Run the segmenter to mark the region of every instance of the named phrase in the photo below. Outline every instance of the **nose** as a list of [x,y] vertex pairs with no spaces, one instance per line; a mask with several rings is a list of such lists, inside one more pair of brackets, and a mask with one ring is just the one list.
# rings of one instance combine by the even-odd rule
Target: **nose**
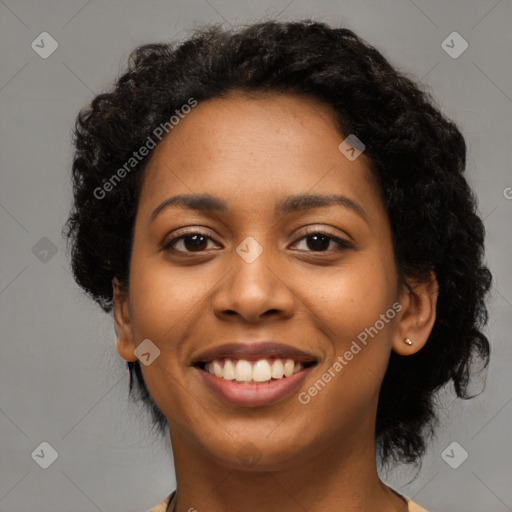
[[234,255],[232,267],[223,280],[213,297],[213,312],[219,319],[242,320],[251,323],[257,323],[267,318],[280,319],[288,318],[293,315],[297,299],[291,288],[293,284],[289,282],[290,273],[285,271],[265,249],[258,258],[250,264],[237,255]]

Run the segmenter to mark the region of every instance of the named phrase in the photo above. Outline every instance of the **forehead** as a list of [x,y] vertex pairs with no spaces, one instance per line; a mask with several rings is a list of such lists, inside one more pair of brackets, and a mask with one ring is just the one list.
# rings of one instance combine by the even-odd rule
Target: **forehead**
[[350,162],[337,148],[346,135],[342,134],[337,126],[335,113],[329,105],[312,97],[283,94],[250,94],[234,92],[224,97],[201,102],[188,113],[184,115],[157,147],[146,168],[140,203],[161,201],[171,194],[208,192],[221,197],[229,197],[229,202],[238,205],[254,204],[274,206],[274,197],[308,192],[353,194],[364,201],[379,195],[365,154]]

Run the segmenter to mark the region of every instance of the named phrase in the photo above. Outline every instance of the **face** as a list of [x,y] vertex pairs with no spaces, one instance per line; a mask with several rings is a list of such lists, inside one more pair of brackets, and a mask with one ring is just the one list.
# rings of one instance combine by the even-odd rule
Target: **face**
[[[378,189],[372,180],[368,161],[364,153],[352,162],[337,148],[345,137],[337,129],[329,107],[312,99],[276,94],[254,97],[235,92],[226,97],[199,103],[157,147],[145,171],[136,218],[128,290],[115,292],[115,312],[119,354],[126,360],[135,361],[134,349],[145,340],[151,340],[150,353],[156,345],[160,353],[149,365],[141,364],[144,379],[154,400],[169,421],[171,437],[189,444],[197,453],[228,466],[239,467],[247,450],[258,457],[260,468],[281,468],[334,447],[348,450],[372,439],[378,394],[391,350],[402,342],[407,325],[412,325],[409,296],[398,286],[389,221]],[[262,342],[278,342],[303,353],[302,362],[307,368],[292,375],[258,385],[238,383],[209,374],[205,352],[230,342],[240,346]],[[245,357],[251,365],[265,357],[272,371],[281,349],[267,346]],[[224,206],[197,201],[189,206],[170,197],[198,194],[211,196]],[[290,196],[339,196],[339,201],[328,204],[303,199],[285,202]],[[234,364],[245,356],[226,351],[218,356],[223,371],[226,353]],[[289,356],[297,364],[301,355]],[[261,362],[263,376],[268,368]],[[276,387],[269,393],[264,386]]]

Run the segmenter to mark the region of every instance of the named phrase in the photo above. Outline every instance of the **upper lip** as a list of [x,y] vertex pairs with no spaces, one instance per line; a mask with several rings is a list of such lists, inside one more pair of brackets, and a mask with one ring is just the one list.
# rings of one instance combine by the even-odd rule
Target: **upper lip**
[[192,361],[192,365],[209,362],[218,359],[231,358],[236,359],[253,360],[264,359],[269,357],[273,357],[285,359],[292,359],[297,362],[316,362],[317,358],[313,354],[283,343],[268,341],[253,343],[239,341],[228,343],[207,349],[198,354]]

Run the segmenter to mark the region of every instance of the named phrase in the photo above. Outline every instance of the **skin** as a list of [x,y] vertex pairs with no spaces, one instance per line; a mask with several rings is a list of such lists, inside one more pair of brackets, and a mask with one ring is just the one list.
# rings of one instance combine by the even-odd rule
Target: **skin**
[[[148,366],[141,365],[145,381],[156,404],[168,419],[177,479],[176,512],[194,509],[212,512],[295,511],[323,512],[336,510],[396,512],[408,510],[405,502],[382,483],[377,475],[374,437],[378,395],[391,350],[406,356],[423,348],[435,321],[437,284],[433,275],[427,280],[400,284],[395,266],[390,225],[379,190],[371,178],[369,162],[364,154],[350,162],[337,148],[344,137],[337,128],[330,107],[314,99],[274,93],[248,96],[234,91],[224,98],[200,102],[157,147],[146,169],[136,218],[128,287],[114,281],[114,310],[118,353],[127,361],[137,360],[133,350],[147,337],[160,348],[160,356]],[[403,308],[306,406],[300,403],[295,394],[272,405],[242,408],[222,401],[204,385],[190,361],[202,351],[235,340],[277,340],[313,353],[319,361],[299,390],[306,391],[346,352],[359,333],[376,322],[397,301]],[[349,208],[335,205],[275,216],[274,204],[291,194],[343,194],[363,207],[367,221]],[[209,193],[228,202],[226,212],[198,211],[169,206],[151,221],[151,213],[172,195]],[[305,234],[306,227],[349,241],[353,247],[341,248],[333,241],[319,252]],[[250,235],[263,247],[263,253],[249,265],[235,250]],[[199,230],[209,237],[196,253],[189,237],[164,250],[165,243],[182,234],[180,227],[193,234]],[[248,464],[239,456],[248,450],[256,463]],[[406,336],[414,341],[412,347],[403,343]]]

